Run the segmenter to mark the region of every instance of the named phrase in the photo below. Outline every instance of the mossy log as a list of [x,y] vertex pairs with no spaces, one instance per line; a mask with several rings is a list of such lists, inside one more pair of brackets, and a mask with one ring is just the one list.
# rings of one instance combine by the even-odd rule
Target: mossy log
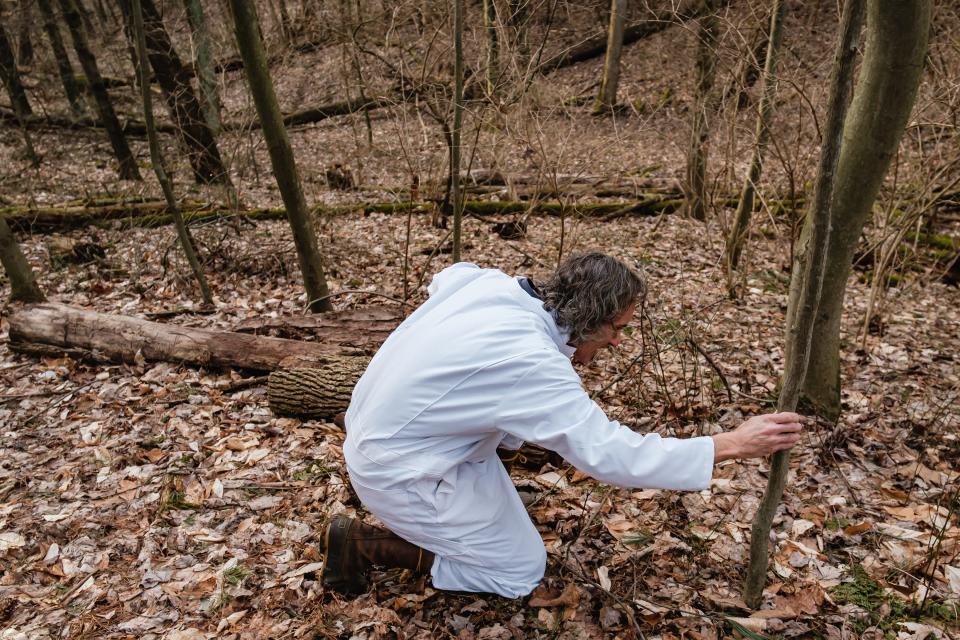
[[[12,227],[22,232],[43,232],[64,231],[87,226],[156,227],[172,223],[165,201],[137,201],[93,202],[47,207],[0,207],[0,216],[4,217]],[[669,200],[656,201],[646,200],[634,203],[599,203],[562,205],[556,202],[544,202],[533,205],[525,202],[496,202],[474,201],[465,203],[465,212],[477,216],[487,216],[526,212],[545,215],[578,215],[588,217],[600,217],[627,207],[632,215],[654,215],[675,210],[679,205],[679,201]],[[181,210],[188,223],[237,216],[253,219],[285,219],[285,211],[282,207],[239,210],[224,209],[209,203],[186,201],[181,204]],[[431,202],[409,202],[405,203],[376,203],[312,208],[311,212],[317,216],[335,216],[361,211],[365,213],[429,213],[435,205]]]
[[332,419],[336,414],[346,411],[355,385],[365,370],[369,362],[369,358],[357,356],[334,357],[316,367],[287,369],[272,372],[268,378],[268,398],[270,409],[278,416],[293,416],[303,418]]
[[[123,228],[141,227],[150,228],[163,226],[173,221],[163,200],[115,200],[101,199],[75,202],[60,206],[42,207],[0,207],[0,214],[16,231],[28,233],[60,232],[87,226],[119,226]],[[469,201],[464,203],[464,213],[478,217],[519,214],[596,218],[606,220],[629,216],[653,216],[676,211],[684,202],[673,194],[653,194],[639,199],[620,202],[578,203],[507,201],[503,202]],[[225,209],[215,204],[184,200],[179,206],[188,224],[237,216],[259,220],[285,219],[286,214],[282,206],[244,210]],[[432,201],[356,204],[331,207],[315,206],[310,210],[314,216],[338,216],[357,212],[393,214],[430,213],[436,205]],[[768,201],[776,210],[802,208],[803,200]],[[716,206],[735,207],[738,201],[734,196],[714,200]]]

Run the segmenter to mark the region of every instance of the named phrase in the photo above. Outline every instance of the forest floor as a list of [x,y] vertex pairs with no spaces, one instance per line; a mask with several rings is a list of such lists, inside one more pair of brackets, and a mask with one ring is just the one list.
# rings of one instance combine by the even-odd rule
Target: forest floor
[[[812,424],[792,457],[790,480],[774,530],[773,558],[763,611],[750,613],[740,599],[752,518],[766,482],[766,461],[722,463],[709,491],[690,493],[610,488],[565,466],[513,472],[516,483],[541,492],[530,513],[549,550],[547,578],[535,596],[516,600],[440,592],[403,574],[378,574],[374,590],[353,600],[325,592],[318,581],[322,525],[332,514],[364,512],[349,490],[336,425],[272,416],[262,385],[230,392],[245,372],[201,370],[162,362],[109,366],[15,354],[7,347],[7,318],[0,318],[0,640],[71,638],[207,639],[212,638],[680,638],[711,639],[732,635],[792,638],[960,638],[960,291],[938,281],[946,259],[920,244],[914,266],[882,293],[866,338],[862,331],[871,275],[857,270],[850,278],[843,329],[843,413],[838,424]],[[612,418],[640,431],[690,437],[735,427],[744,417],[771,409],[783,363],[784,322],[794,224],[764,207],[747,251],[740,299],[728,297],[721,257],[730,211],[719,208],[705,225],[675,216],[598,220],[531,216],[527,238],[508,242],[490,231],[489,221],[465,219],[465,257],[479,264],[537,278],[550,273],[560,250],[603,249],[640,267],[650,280],[647,317],[628,330],[621,348],[580,369],[584,383]],[[471,167],[533,177],[544,190],[578,177],[679,179],[684,169],[693,69],[691,29],[674,27],[624,51],[621,111],[599,119],[588,114],[601,60],[588,61],[534,82],[522,107],[495,109],[468,104],[463,145]],[[446,150],[437,124],[408,104],[370,113],[370,139],[361,113],[294,129],[291,138],[309,204],[357,204],[358,211],[316,219],[331,290],[368,289],[332,299],[339,309],[393,303],[382,296],[422,301],[430,277],[450,261],[446,254],[430,256],[446,237],[424,214],[411,216],[409,276],[403,277],[407,216],[360,213],[363,203],[404,200],[415,175],[432,198],[445,173]],[[121,229],[119,223],[63,233],[105,247],[105,259],[85,265],[52,263],[46,236],[18,237],[50,300],[109,313],[137,316],[180,309],[164,322],[228,329],[253,318],[300,316],[305,301],[289,228],[283,221],[243,221],[209,220],[192,228],[217,302],[213,313],[196,314],[198,297],[171,227]],[[42,166],[30,168],[12,127],[0,138],[0,205],[48,205],[86,198],[159,196],[144,140],[131,140],[146,181],[118,182],[102,130],[32,130]],[[810,186],[818,148],[816,111],[822,109],[836,16],[831,2],[790,14],[772,156],[763,176],[767,195]],[[879,207],[885,211],[957,172],[938,173],[957,153],[947,113],[956,114],[956,85],[950,40],[939,36],[897,166]],[[286,112],[345,99],[347,58],[336,47],[285,60],[271,69]],[[280,205],[261,136],[239,129],[219,139],[241,200],[250,207]],[[735,191],[753,143],[753,109],[747,108],[716,118],[709,180],[716,195]],[[759,17],[741,6],[725,15],[721,78],[727,83]],[[189,167],[170,136],[161,138],[181,198],[224,202],[223,190],[188,184]],[[25,76],[38,113],[66,111],[57,86],[51,60]],[[254,111],[241,73],[222,76],[226,121],[250,122]],[[120,31],[98,43],[107,76],[133,76]],[[327,188],[323,171],[335,161],[350,165],[361,188],[344,193]],[[123,117],[139,119],[136,93],[130,86],[111,92]],[[364,61],[371,96],[395,80]],[[957,18],[944,5],[934,33],[956,33]],[[574,43],[583,33],[570,29],[558,33]],[[944,231],[957,247],[956,219]]]
[[[530,511],[550,553],[544,589],[526,600],[444,593],[397,574],[379,574],[374,591],[353,600],[324,592],[317,580],[322,523],[334,513],[363,513],[349,490],[340,448],[344,435],[334,424],[274,417],[267,408],[264,387],[225,392],[240,375],[157,363],[96,367],[65,358],[35,360],[0,347],[0,423],[0,616],[7,638],[386,638],[721,637],[737,629],[784,637],[956,637],[960,573],[958,354],[960,290],[916,276],[887,291],[878,329],[859,350],[858,325],[869,289],[854,276],[850,283],[843,350],[844,412],[838,425],[813,424],[794,452],[785,502],[776,522],[772,569],[763,611],[751,615],[739,598],[752,516],[765,483],[766,462],[726,462],[717,468],[711,490],[698,493],[616,490],[566,467],[514,472],[515,481],[542,492]],[[580,372],[609,416],[639,430],[688,437],[734,427],[745,416],[769,409],[781,367],[789,248],[781,232],[757,238],[743,298],[733,302],[725,292],[718,227],[669,216],[607,222],[567,220],[565,251],[600,246],[641,267],[649,279],[648,322],[636,322],[621,347]],[[50,268],[42,236],[26,237],[23,244],[52,299],[105,312],[130,315],[197,306],[172,228],[95,231],[108,252],[105,263]],[[288,228],[281,221],[235,226],[221,220],[195,230],[218,301],[215,315],[184,314],[167,322],[227,328],[249,318],[299,315],[304,310]],[[331,267],[331,287],[366,289],[401,298],[406,216],[375,214],[323,219],[318,230]],[[543,276],[556,259],[559,219],[533,216],[526,240],[502,241],[485,222],[467,218],[465,236],[469,259],[513,273]],[[445,235],[424,216],[412,217],[411,291],[448,260],[426,256]],[[334,300],[341,309],[385,301],[352,293]],[[698,355],[693,342],[710,355],[719,372]]]

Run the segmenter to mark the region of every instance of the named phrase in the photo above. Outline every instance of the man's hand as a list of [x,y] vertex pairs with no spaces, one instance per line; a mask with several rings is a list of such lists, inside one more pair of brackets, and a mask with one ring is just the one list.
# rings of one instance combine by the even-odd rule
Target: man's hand
[[778,413],[755,416],[746,421],[734,430],[712,436],[715,448],[715,463],[728,459],[763,457],[775,452],[791,448],[799,441],[803,417],[791,412]]

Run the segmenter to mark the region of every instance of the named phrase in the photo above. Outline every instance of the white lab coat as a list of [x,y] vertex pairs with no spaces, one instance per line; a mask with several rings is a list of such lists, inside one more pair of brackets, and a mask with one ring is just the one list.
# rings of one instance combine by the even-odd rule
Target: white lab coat
[[495,451],[499,445],[514,449],[527,440],[557,452],[576,467],[598,479],[618,486],[688,490],[706,489],[711,481],[714,453],[711,437],[680,439],[638,434],[608,418],[586,393],[570,361],[573,349],[549,312],[514,279],[499,271],[459,262],[436,275],[429,288],[430,297],[384,343],[357,384],[346,416],[347,434],[344,451],[351,482],[364,505],[398,535],[437,554],[431,571],[435,588],[488,592],[514,598],[531,592],[543,576],[546,557],[544,547]]

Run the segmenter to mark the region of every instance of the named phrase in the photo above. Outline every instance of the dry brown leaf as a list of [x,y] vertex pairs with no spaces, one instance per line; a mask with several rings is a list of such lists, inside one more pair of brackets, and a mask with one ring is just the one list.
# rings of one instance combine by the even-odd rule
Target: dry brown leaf
[[561,593],[554,595],[545,589],[541,592],[541,587],[535,590],[528,602],[528,606],[539,608],[561,606],[574,608],[578,606],[580,601],[580,596],[575,583],[568,583]]

